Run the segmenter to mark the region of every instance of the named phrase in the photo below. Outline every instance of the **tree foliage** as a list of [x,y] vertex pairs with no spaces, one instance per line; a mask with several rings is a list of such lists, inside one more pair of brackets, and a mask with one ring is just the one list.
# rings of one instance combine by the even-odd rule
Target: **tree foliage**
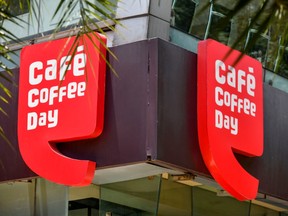
[[[115,18],[115,9],[117,5],[117,0],[58,0],[58,5],[51,18],[50,16],[51,21],[57,17],[57,24],[53,34],[55,34],[65,29],[69,28],[73,29],[74,34],[76,34],[76,38],[73,42],[72,48],[69,53],[73,56],[76,51],[77,45],[84,34],[93,33],[96,31],[105,34],[104,30],[97,24],[100,22],[104,23],[110,30],[115,31],[114,26],[109,23],[120,24]],[[11,83],[13,75],[11,68],[8,68],[4,62],[9,62],[15,65],[17,65],[10,56],[15,53],[9,50],[9,44],[20,43],[21,39],[17,37],[17,32],[13,32],[4,25],[5,22],[10,22],[17,26],[25,26],[26,22],[22,20],[20,15],[24,13],[29,13],[29,16],[38,19],[39,9],[38,11],[39,2],[34,0],[0,0],[0,55],[2,62],[0,59],[0,112],[5,115],[7,115],[5,111],[1,106],[1,103],[8,103],[9,99],[13,96],[9,89],[6,86],[7,81]],[[72,13],[77,13],[79,20],[77,24],[69,25]],[[0,136],[9,143],[3,130],[0,124]],[[111,55],[115,57],[105,44],[103,44]],[[108,65],[114,71],[109,62],[105,59]],[[108,19],[110,23],[107,22]]]

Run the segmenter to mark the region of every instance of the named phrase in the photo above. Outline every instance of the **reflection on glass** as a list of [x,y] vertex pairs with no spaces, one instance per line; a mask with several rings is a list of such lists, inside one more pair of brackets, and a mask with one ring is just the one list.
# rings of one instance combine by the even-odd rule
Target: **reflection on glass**
[[[265,66],[265,65],[267,58],[267,50],[269,41],[269,37],[265,35],[260,35],[255,42],[251,48],[249,48],[249,50],[248,54],[259,61]],[[250,30],[252,31],[249,31],[246,43],[246,45],[248,44],[249,40],[253,40],[255,36],[256,32],[255,30]]]
[[252,205],[251,207],[250,214],[251,216],[255,215],[255,216],[259,215],[272,216],[279,216],[280,214],[280,213],[271,209],[258,205]]
[[[227,25],[223,25],[223,20],[235,6],[236,1],[234,0],[182,0],[174,0],[173,2],[171,16],[171,25],[182,31],[192,35],[197,38],[202,39],[211,38],[233,47],[242,51],[247,43],[252,40],[255,35],[255,31],[264,20],[267,13],[262,14],[259,18],[253,25],[252,29],[247,33],[247,29],[251,22],[252,17],[254,17],[262,6],[262,1],[252,0],[234,16]],[[253,47],[249,48],[248,54],[254,58],[258,59],[262,63],[263,67],[275,72],[282,77],[288,78],[288,48],[279,49],[279,40],[281,40],[276,29],[281,29],[281,25],[285,25],[287,23],[283,22],[281,23],[276,23],[266,30],[266,35],[261,35],[257,40]],[[282,60],[278,57],[284,52],[284,56]],[[280,26],[280,28],[276,28],[276,26]]]
[[284,76],[282,77],[288,78],[288,49],[286,46],[285,50],[283,47],[282,50],[284,52],[282,57],[283,58],[279,59],[280,64],[279,67],[279,75]]
[[129,181],[107,184],[101,186],[100,191],[100,216],[108,216],[106,215],[119,216],[125,215],[134,216],[148,216],[157,215],[158,203],[159,197],[159,193],[161,178],[160,176],[150,176],[148,177]]
[[158,215],[161,216],[173,216],[177,215],[186,216],[191,216],[192,214],[192,187],[182,184],[178,183],[174,181],[170,178],[171,179],[163,179],[161,184],[161,188]]
[[233,215],[234,216],[238,216],[249,215],[250,203],[251,202],[240,202],[233,198],[229,196],[217,196],[216,192],[208,189],[204,189],[200,187],[193,187],[193,215],[197,215],[198,216],[202,215],[209,216],[229,216]]
[[[226,17],[224,15],[216,12],[213,12],[211,15],[211,22],[209,28],[210,29],[208,35],[209,33],[208,37],[218,41],[226,45],[228,43],[231,26],[231,25],[230,21],[225,27],[226,28],[216,29],[218,28],[216,26],[220,24],[219,23]],[[216,27],[216,28],[212,28],[215,27]]]
[[[29,12],[28,5],[28,1],[26,0],[4,0],[3,2],[6,2],[7,5],[9,10],[10,11],[12,15],[17,16],[22,14],[27,13]],[[0,3],[3,4],[2,2]]]
[[190,27],[190,26],[193,16],[196,4],[191,0],[175,0],[172,7],[171,16],[171,24],[177,28],[185,32],[188,32]]

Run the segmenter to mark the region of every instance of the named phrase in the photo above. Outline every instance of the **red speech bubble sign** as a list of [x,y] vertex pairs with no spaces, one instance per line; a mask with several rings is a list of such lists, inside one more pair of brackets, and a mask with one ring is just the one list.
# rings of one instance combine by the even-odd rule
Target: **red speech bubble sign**
[[234,152],[248,156],[261,156],[263,152],[263,105],[262,66],[260,62],[248,56],[244,55],[236,65],[234,64],[241,53],[217,42],[211,39],[199,42],[198,51],[198,130],[200,148],[205,163],[211,174],[220,185],[232,195],[239,200],[254,199],[257,194],[259,181],[248,173],[238,162],[234,156]]
[[[106,44],[106,38],[98,33],[93,33],[78,38],[74,37],[57,40],[25,47],[21,52],[20,63],[20,70],[18,112],[18,136],[20,152],[27,165],[37,174],[42,177],[57,183],[68,185],[86,185],[91,183],[95,171],[96,163],[92,161],[72,159],[61,154],[57,149],[55,143],[96,137],[100,135],[103,129],[104,113],[104,98],[106,65],[105,60],[100,56],[100,52],[106,56],[106,49],[102,44]],[[71,53],[73,49],[76,48],[76,53]]]

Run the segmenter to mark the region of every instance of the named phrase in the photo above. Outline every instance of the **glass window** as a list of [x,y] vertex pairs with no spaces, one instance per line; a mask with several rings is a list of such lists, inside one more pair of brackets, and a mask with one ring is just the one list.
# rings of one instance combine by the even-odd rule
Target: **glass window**
[[172,15],[171,13],[172,18],[171,21],[172,25],[181,30],[187,32],[189,32],[190,27],[193,16],[195,9],[196,3],[191,0],[176,0],[178,1],[174,1],[174,3],[172,7]]
[[[267,60],[267,53],[269,41],[269,36],[263,34],[259,36],[251,48],[249,48],[248,54],[252,57],[256,59],[262,63],[264,67],[265,67]],[[257,30],[250,30],[248,34],[246,44],[255,37],[256,31]]]
[[[277,73],[277,75],[288,78],[288,47],[283,47],[279,48],[281,38],[279,35],[279,30],[284,29],[283,25],[287,24],[282,21],[273,25],[263,33],[259,35],[257,32],[269,13],[269,4],[262,12],[250,30],[247,33],[247,28],[262,6],[262,1],[252,0],[236,14],[232,17],[230,21],[226,19],[227,15],[234,9],[238,1],[232,0],[174,0],[172,5],[171,20],[171,25],[176,30],[182,31],[202,40],[203,39],[211,38],[242,51],[246,48],[247,54],[260,61],[265,68]],[[175,39],[175,31],[171,31],[171,40],[177,43],[177,39]],[[178,43],[179,46],[184,43]],[[285,16],[288,16],[287,12]],[[257,34],[257,40],[255,37]]]
[[225,15],[215,11],[212,11],[210,19],[208,24],[209,26],[208,36],[206,37],[211,38],[220,42],[227,45],[228,43],[230,32],[231,27],[231,23],[230,22],[225,26],[226,27],[221,29],[213,28],[213,26],[215,26],[223,20],[225,19]]

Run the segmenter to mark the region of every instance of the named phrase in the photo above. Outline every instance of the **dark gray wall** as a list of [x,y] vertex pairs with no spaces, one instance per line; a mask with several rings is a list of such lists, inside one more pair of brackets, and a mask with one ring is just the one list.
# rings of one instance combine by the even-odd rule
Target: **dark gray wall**
[[106,81],[105,112],[104,130],[100,137],[93,139],[59,144],[58,147],[62,153],[72,158],[87,159],[97,162],[97,167],[109,166],[142,161],[146,161],[149,144],[147,143],[148,117],[147,109],[148,103],[148,94],[147,90],[148,86],[148,57],[149,41],[143,41],[112,48],[112,50],[119,60],[116,60],[109,54],[108,59],[118,75],[115,75],[108,67]]
[[[25,164],[20,154],[18,146],[17,127],[17,122],[18,100],[18,88],[17,86],[19,78],[19,69],[13,70],[14,77],[7,76],[11,81],[10,83],[4,79],[0,78],[1,83],[3,83],[5,87],[11,91],[12,98],[6,97],[2,89],[0,91],[0,95],[8,99],[8,104],[0,100],[0,106],[8,115],[4,115],[1,111],[0,114],[0,126],[2,127],[6,137],[9,141],[9,143],[4,140],[3,137],[0,137],[0,181],[4,181],[13,179],[17,179],[35,176],[35,175]],[[5,72],[0,72],[3,74],[6,76]]]

